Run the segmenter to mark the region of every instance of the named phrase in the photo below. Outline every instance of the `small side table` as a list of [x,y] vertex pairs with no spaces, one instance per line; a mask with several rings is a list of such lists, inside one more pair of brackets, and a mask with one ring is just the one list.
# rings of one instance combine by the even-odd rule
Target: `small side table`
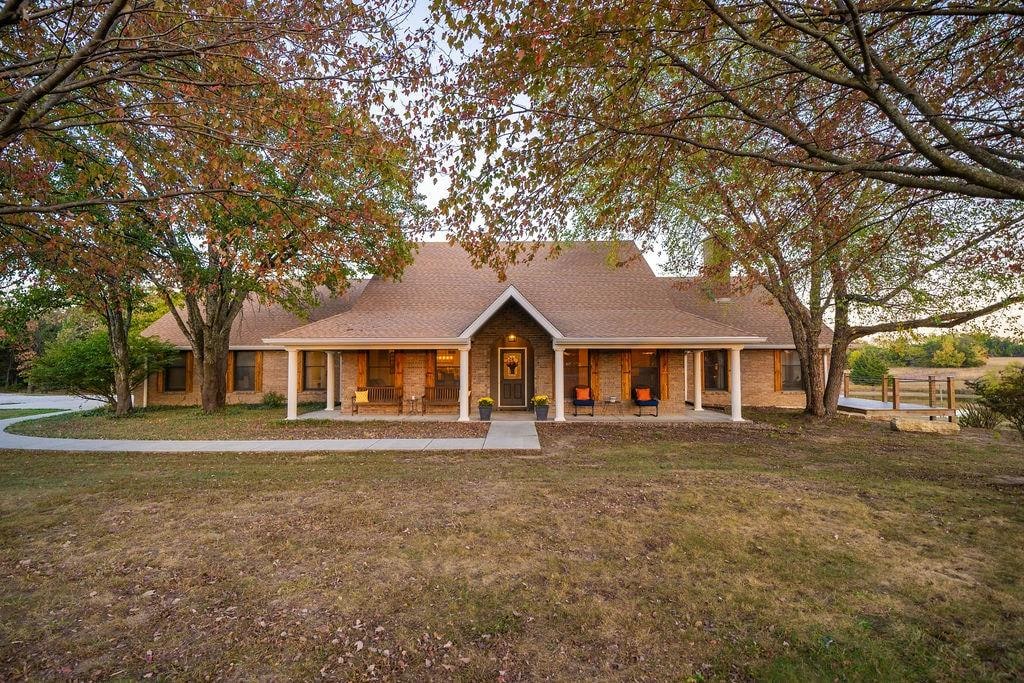
[[609,415],[613,409],[616,410],[618,415],[623,415],[623,403],[616,397],[608,397],[601,400],[602,412],[605,415]]
[[417,414],[422,414],[424,406],[421,397],[412,396],[404,400],[405,408],[405,413],[410,415]]

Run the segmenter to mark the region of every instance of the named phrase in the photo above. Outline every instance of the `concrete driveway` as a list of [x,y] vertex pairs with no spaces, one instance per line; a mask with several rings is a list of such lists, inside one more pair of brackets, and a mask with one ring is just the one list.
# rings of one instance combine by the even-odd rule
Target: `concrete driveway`
[[31,409],[50,408],[68,410],[82,410],[100,407],[104,405],[103,401],[95,399],[87,399],[75,396],[63,395],[32,394],[0,393],[0,409]]

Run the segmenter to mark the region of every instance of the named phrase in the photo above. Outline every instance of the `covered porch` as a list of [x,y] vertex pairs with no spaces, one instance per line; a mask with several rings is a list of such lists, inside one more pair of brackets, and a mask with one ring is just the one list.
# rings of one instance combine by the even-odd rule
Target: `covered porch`
[[[667,421],[742,421],[742,376],[741,345],[721,346],[698,346],[688,339],[664,339],[660,340],[555,340],[554,395],[563,399],[555,402],[555,421],[576,419],[614,421],[630,418]],[[728,395],[728,407],[722,412],[705,408],[704,399],[708,391]],[[644,412],[636,399],[638,389],[647,389],[651,400],[657,404],[654,417],[635,414]],[[579,400],[577,389],[590,389],[582,393],[590,396],[593,406]]]
[[[548,346],[551,362],[529,362],[530,374],[549,373],[528,383],[550,396],[552,421],[678,421],[695,422],[742,421],[741,346],[712,350],[673,343],[616,345],[552,340]],[[287,390],[287,419],[467,421],[478,419],[478,410],[471,403],[473,396],[473,342],[446,340],[442,349],[418,346],[361,348],[286,347],[288,357]],[[324,409],[298,415],[299,395],[312,389],[323,389]],[[532,406],[528,400],[520,410],[494,410],[492,420],[533,420]],[[496,395],[491,372],[477,369],[478,396]],[[727,394],[728,404],[705,410],[704,399],[706,387],[714,388],[719,398]],[[641,415],[636,390],[645,389],[657,407]],[[574,399],[584,390],[592,405],[580,407]]]
[[[347,342],[307,344],[300,347],[287,347],[287,419],[298,419],[298,395],[312,384],[324,389],[325,408],[312,414],[324,414],[326,419],[449,419],[469,420],[469,344],[459,340],[430,340],[418,342],[360,343]],[[300,418],[309,419],[309,412]]]

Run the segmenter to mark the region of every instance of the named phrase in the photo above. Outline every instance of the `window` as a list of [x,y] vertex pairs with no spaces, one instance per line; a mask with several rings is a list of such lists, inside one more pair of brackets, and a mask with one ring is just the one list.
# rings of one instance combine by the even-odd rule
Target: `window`
[[796,351],[787,351],[785,350],[781,352],[781,364],[782,386],[782,390],[804,390],[804,381],[799,357]]
[[460,368],[459,351],[452,349],[436,350],[435,377],[435,386],[445,388],[454,388],[459,387],[459,378]]
[[728,390],[728,352],[724,350],[704,351],[704,365],[703,369],[704,379],[704,388],[710,390]]
[[370,387],[390,387],[394,386],[395,363],[395,355],[393,351],[383,350],[372,350],[368,352],[367,375],[367,385]]
[[591,380],[589,360],[589,352],[585,349],[569,349],[564,351],[564,368],[565,384],[564,388],[565,398],[570,399],[575,398],[574,390],[576,386],[591,386]]
[[233,386],[234,391],[255,391],[256,352],[252,351],[234,351]]
[[651,387],[653,395],[658,396],[660,389],[659,359],[657,350],[636,350],[631,351],[631,389],[641,386]]
[[186,390],[187,382],[186,374],[187,370],[187,352],[183,351],[178,353],[171,365],[167,366],[164,371],[164,391],[169,392],[183,392]]
[[317,351],[304,351],[303,364],[303,390],[319,390],[326,388],[326,353]]

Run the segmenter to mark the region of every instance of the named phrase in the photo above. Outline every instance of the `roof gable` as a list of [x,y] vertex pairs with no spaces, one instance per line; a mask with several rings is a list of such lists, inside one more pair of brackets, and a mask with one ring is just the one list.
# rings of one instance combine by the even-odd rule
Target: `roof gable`
[[465,340],[476,334],[483,325],[489,320],[510,300],[514,300],[549,334],[556,339],[564,338],[563,334],[513,286],[509,286],[506,290],[493,301],[459,336]]

